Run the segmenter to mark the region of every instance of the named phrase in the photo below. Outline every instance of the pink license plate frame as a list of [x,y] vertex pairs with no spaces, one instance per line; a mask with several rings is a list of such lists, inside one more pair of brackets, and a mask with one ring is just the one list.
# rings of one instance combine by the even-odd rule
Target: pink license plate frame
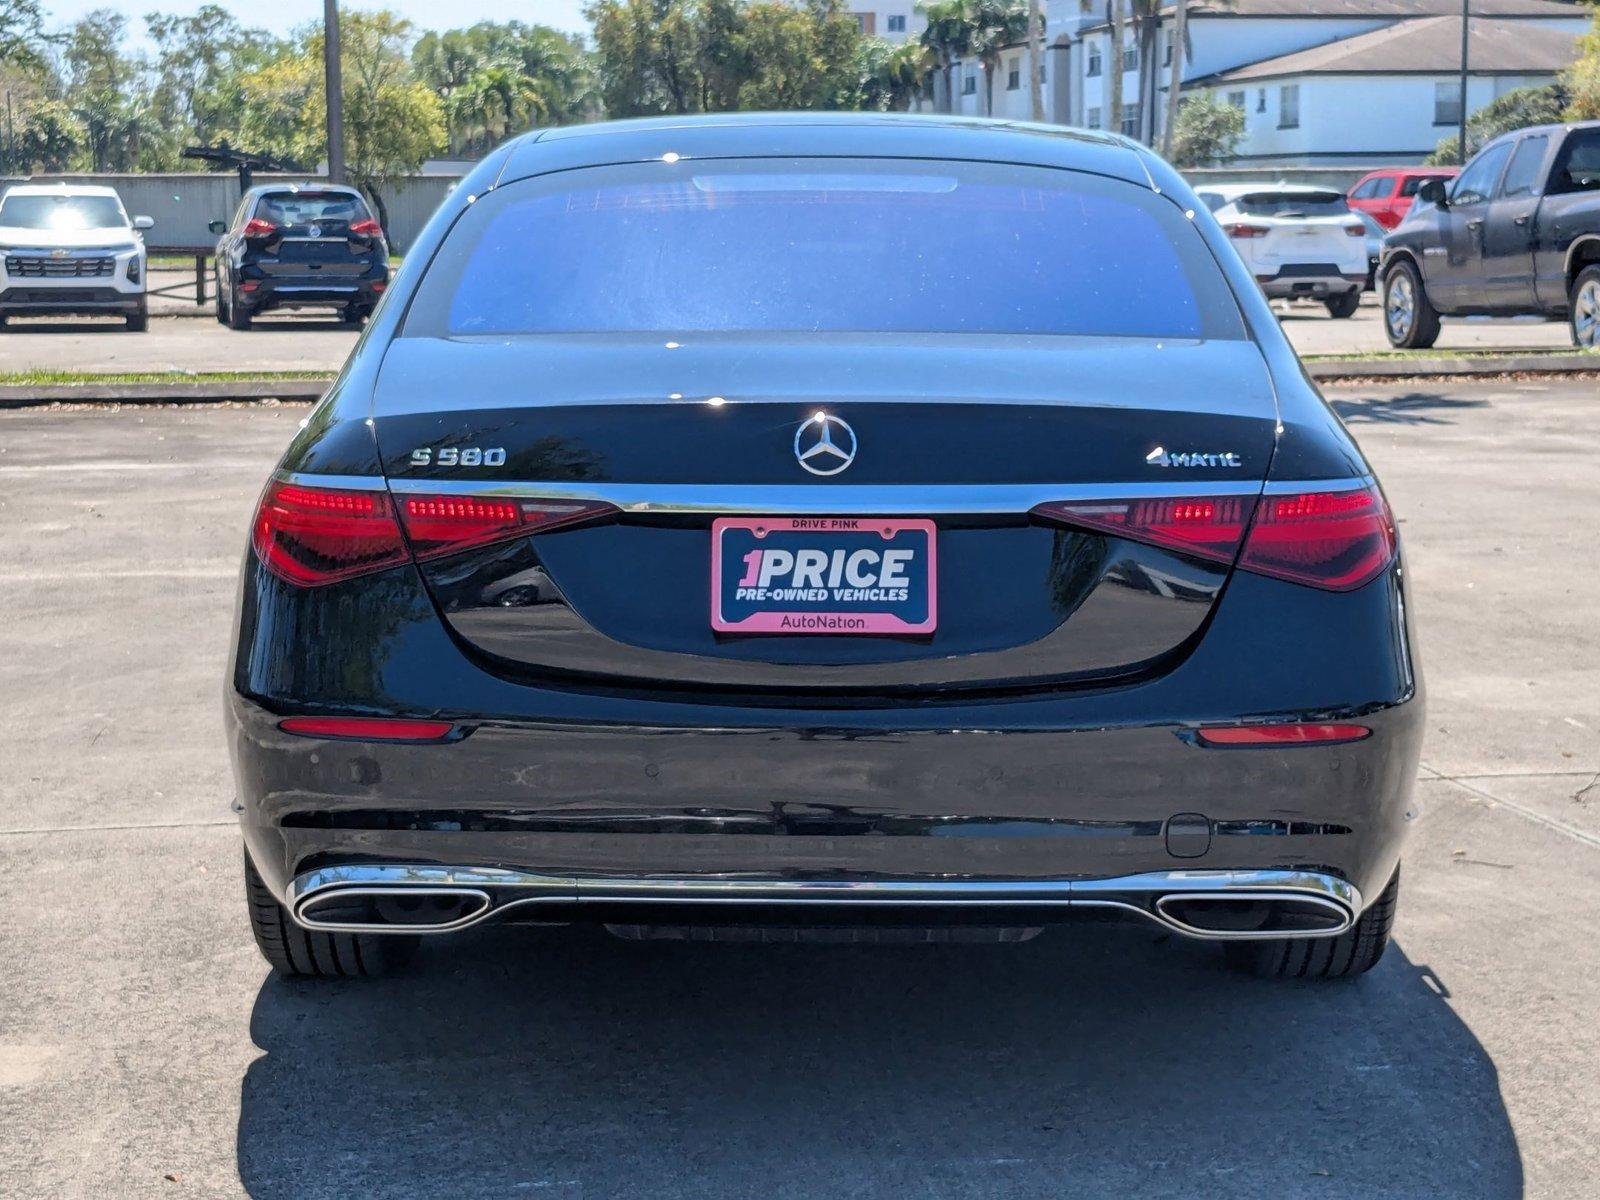
[[[717,633],[853,636],[858,635],[928,635],[937,629],[937,528],[932,519],[853,517],[832,518],[773,516],[717,518],[711,528],[710,624]],[[925,620],[910,622],[890,612],[834,611],[812,608],[790,610],[770,609],[736,620],[725,619],[721,604],[724,558],[724,532],[731,530],[747,530],[760,539],[771,533],[816,533],[825,537],[859,537],[865,547],[875,535],[880,543],[908,531],[925,535],[927,608]]]

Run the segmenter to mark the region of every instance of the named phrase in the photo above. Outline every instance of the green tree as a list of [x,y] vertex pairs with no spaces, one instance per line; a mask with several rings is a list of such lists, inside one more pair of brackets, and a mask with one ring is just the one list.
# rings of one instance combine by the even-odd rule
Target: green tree
[[[386,223],[386,208],[379,186],[414,170],[445,146],[444,106],[436,92],[414,76],[410,59],[411,24],[390,10],[346,11],[340,15],[347,170],[352,182],[366,191]],[[322,74],[323,41],[321,29],[315,26],[296,49],[241,79],[242,109],[236,144],[308,164],[326,156],[326,100]]]
[[801,7],[785,0],[760,0],[745,8],[742,40],[749,62],[757,67],[740,86],[739,99],[741,108],[775,110],[852,108],[858,106],[857,45],[860,39],[859,27],[836,0],[809,0]]
[[586,11],[594,30],[601,97],[608,116],[621,117],[697,111],[703,94],[695,11],[687,0],[596,0]]
[[0,65],[11,65],[41,69],[45,63],[45,51],[49,41],[43,29],[43,11],[37,0],[0,0]]
[[217,4],[204,4],[192,15],[174,15],[154,12],[145,16],[147,30],[154,49],[150,136],[146,139],[147,157],[156,156],[167,170],[182,167],[181,150],[187,143],[211,143],[239,121],[241,100],[241,76],[268,63],[282,47],[264,30],[246,28]]
[[933,64],[932,53],[919,42],[907,42],[896,45],[875,37],[860,38],[858,49],[858,67],[860,78],[860,108],[882,111],[906,111],[921,99],[924,82]]
[[935,58],[943,75],[943,112],[954,112],[956,103],[953,74],[955,62],[972,52],[972,29],[963,0],[941,0],[936,3],[924,5],[921,9],[926,23],[921,39],[922,43]]
[[1185,168],[1217,165],[1231,158],[1245,131],[1245,114],[1241,109],[1205,91],[1184,97],[1172,129],[1170,159],[1176,167]]
[[[1501,134],[1532,125],[1559,122],[1568,108],[1569,99],[1563,85],[1518,88],[1505,93],[1471,115],[1467,122],[1467,150],[1470,157],[1488,142]],[[1440,139],[1435,150],[1426,161],[1428,165],[1460,165],[1458,134],[1452,133]]]
[[992,116],[993,108],[994,78],[1004,50],[1023,41],[1028,32],[1029,12],[1024,0],[966,0],[964,7],[970,29],[969,52],[978,57],[984,73],[984,112]]
[[66,102],[85,131],[87,166],[94,171],[127,171],[140,167],[140,136],[149,101],[138,62],[122,50],[128,40],[125,17],[110,9],[97,9],[85,15],[67,31],[62,52]]
[[1600,119],[1600,10],[1592,18],[1591,29],[1579,40],[1578,57],[1562,76],[1561,82],[1567,93],[1567,105],[1564,116],[1566,120],[1585,120]]

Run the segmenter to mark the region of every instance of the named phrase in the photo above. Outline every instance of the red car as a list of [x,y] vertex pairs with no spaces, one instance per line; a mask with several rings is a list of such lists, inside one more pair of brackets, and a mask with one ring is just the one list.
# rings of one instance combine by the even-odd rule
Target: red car
[[1350,208],[1369,214],[1385,228],[1391,230],[1397,227],[1411,207],[1419,186],[1429,178],[1452,178],[1460,172],[1458,167],[1398,167],[1375,170],[1366,175],[1347,193]]

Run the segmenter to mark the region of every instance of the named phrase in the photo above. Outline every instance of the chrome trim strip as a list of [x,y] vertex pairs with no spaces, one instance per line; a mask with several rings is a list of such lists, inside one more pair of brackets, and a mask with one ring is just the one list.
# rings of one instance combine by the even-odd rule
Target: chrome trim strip
[[1258,481],[1224,482],[971,485],[851,485],[847,484],[699,485],[396,478],[316,474],[277,471],[276,479],[303,486],[371,490],[389,489],[396,493],[520,497],[579,502],[606,502],[629,514],[739,514],[766,513],[835,515],[840,514],[1018,514],[1046,503],[1091,500],[1270,494],[1352,490],[1371,485],[1371,477],[1330,480],[1274,482],[1262,486]]
[[1308,492],[1335,492],[1361,489],[1375,485],[1375,479],[1369,475],[1361,477],[1348,477],[1326,480],[1270,481],[1263,486],[1263,494],[1268,495],[1288,494]]
[[[776,904],[789,905],[844,903],[904,905],[920,907],[1110,907],[1136,914],[1182,935],[1211,941],[1336,936],[1352,926],[1363,909],[1362,896],[1349,881],[1321,873],[1284,870],[1176,870],[1091,880],[808,880],[753,878],[646,877],[628,878],[553,876],[489,867],[449,867],[396,864],[361,864],[310,871],[292,881],[284,900],[297,921],[309,928],[336,928],[301,916],[312,900],[347,891],[367,896],[416,889],[425,894],[485,892],[491,903],[467,916],[439,926],[336,926],[341,931],[424,933],[460,929],[525,905],[575,906],[590,903]],[[1292,900],[1320,905],[1342,919],[1336,927],[1322,930],[1214,931],[1191,926],[1162,911],[1167,900]]]
[[1026,512],[1043,503],[1075,500],[1259,494],[1260,482],[1156,485],[1130,484],[910,485],[789,484],[773,485],[704,485],[391,479],[389,486],[394,492],[525,497],[569,501],[600,501],[632,514],[816,514],[820,515],[961,514],[1013,514]]
[[380,476],[358,476],[291,472],[277,469],[272,475],[276,481],[299,486],[353,490],[381,491],[386,489],[386,481]]
[[358,291],[360,285],[354,284],[328,284],[326,285],[299,285],[275,286],[271,289],[274,294],[285,293],[316,292],[320,293],[329,292],[351,292]]

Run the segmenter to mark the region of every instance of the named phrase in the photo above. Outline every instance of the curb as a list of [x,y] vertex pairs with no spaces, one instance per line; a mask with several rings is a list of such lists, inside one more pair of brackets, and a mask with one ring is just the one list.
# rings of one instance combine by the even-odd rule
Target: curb
[[1582,352],[1554,353],[1492,354],[1462,358],[1428,357],[1385,359],[1326,358],[1305,362],[1307,372],[1314,380],[1325,381],[1353,378],[1369,379],[1522,375],[1600,374],[1600,354]]
[[193,404],[235,401],[247,402],[271,399],[288,402],[314,402],[320,398],[334,379],[330,377],[299,380],[227,380],[166,383],[10,385],[0,386],[0,408],[11,409],[58,403],[148,404]]

